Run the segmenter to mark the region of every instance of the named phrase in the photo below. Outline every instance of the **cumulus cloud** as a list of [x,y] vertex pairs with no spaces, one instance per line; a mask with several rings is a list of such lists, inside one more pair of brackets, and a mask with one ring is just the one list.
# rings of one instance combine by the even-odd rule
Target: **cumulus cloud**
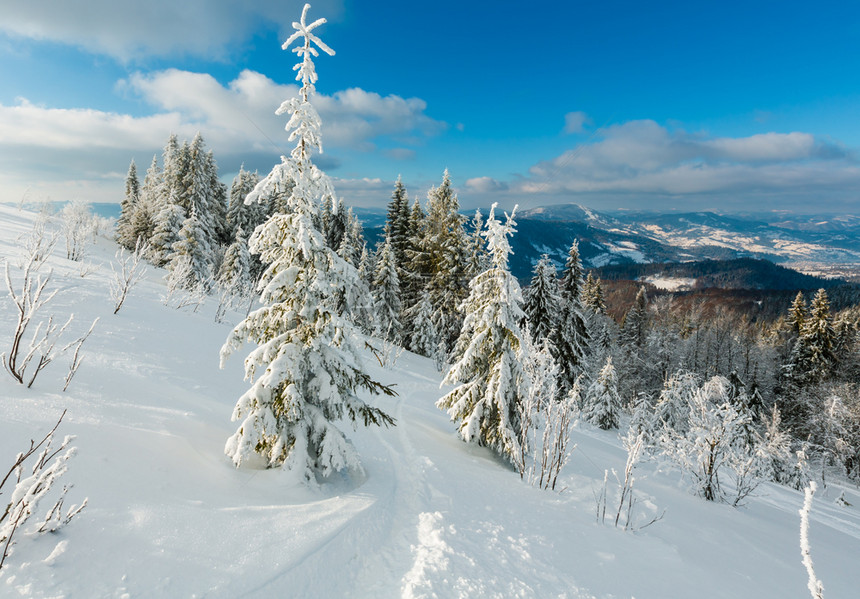
[[[140,170],[145,170],[153,153],[159,153],[170,132],[189,140],[199,130],[221,165],[237,169],[240,162],[264,172],[293,147],[284,128],[287,118],[273,114],[282,101],[297,94],[297,86],[277,84],[262,74],[247,70],[225,86],[207,74],[170,69],[147,74],[137,73],[117,85],[120,91],[140,98],[155,109],[153,115],[139,117],[97,110],[56,108],[35,105],[22,98],[12,106],[0,105],[0,156],[6,172],[0,184],[0,199],[14,199],[36,179],[44,186],[50,181],[91,180],[105,172],[125,173],[129,160],[135,157]],[[408,159],[410,150],[402,144],[420,143],[446,129],[446,125],[427,116],[424,100],[375,93],[355,88],[314,98],[323,123],[324,154],[315,159],[325,169],[337,168],[341,160],[330,153],[373,152],[379,146],[389,148],[396,143],[393,158]],[[58,188],[52,195],[63,193]]]
[[[135,74],[123,85],[141,96],[149,103],[163,110],[180,113],[186,121],[194,123],[233,144],[253,141],[255,148],[283,144],[287,136],[276,133],[284,128],[285,118],[274,115],[274,110],[284,99],[297,95],[297,86],[278,84],[260,73],[246,70],[225,87],[210,75],[172,69],[149,74]],[[384,136],[420,138],[437,134],[445,130],[446,124],[425,115],[426,103],[418,98],[404,98],[394,95],[384,96],[357,88],[352,88],[329,95],[318,94],[313,100],[323,122],[323,138],[326,146],[343,147],[368,151],[375,149],[374,139]],[[266,132],[268,139],[261,137],[261,131]]]
[[565,123],[564,132],[568,134],[575,134],[583,132],[585,125],[590,124],[591,120],[586,113],[580,111],[576,111],[565,114]]
[[489,193],[501,191],[508,189],[508,185],[504,183],[487,176],[471,178],[464,183],[468,191],[478,193]]
[[601,139],[566,152],[554,159],[534,165],[526,178],[516,182],[511,188],[519,192],[532,194],[563,193],[617,195],[693,196],[704,194],[722,194],[740,201],[750,193],[793,193],[800,189],[836,190],[860,183],[860,169],[849,152],[837,144],[817,139],[807,132],[767,133],[743,137],[711,137],[704,134],[692,134],[682,130],[671,130],[649,119],[616,125],[607,129]]
[[[2,3],[3,17],[0,21],[0,31],[17,37],[58,42],[78,46],[95,53],[110,55],[122,61],[149,56],[189,55],[223,58],[228,48],[242,43],[260,28],[276,29],[282,33],[290,29],[291,22],[300,11],[305,0],[293,0],[277,3],[266,0],[246,0],[240,3],[229,0],[149,0],[145,2],[130,2],[111,0],[89,0],[85,2],[71,2],[67,0],[41,0],[37,2],[6,1]],[[342,0],[317,0],[314,7],[331,18],[342,11]]]

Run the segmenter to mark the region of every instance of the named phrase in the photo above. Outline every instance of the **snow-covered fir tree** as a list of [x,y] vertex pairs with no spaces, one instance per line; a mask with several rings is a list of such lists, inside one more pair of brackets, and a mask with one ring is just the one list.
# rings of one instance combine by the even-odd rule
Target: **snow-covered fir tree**
[[468,282],[472,274],[467,272],[467,244],[462,217],[459,213],[459,201],[451,185],[450,176],[446,168],[440,186],[431,188],[428,194],[427,212],[418,242],[416,255],[412,262],[416,275],[424,279],[434,307],[433,320],[440,342],[444,344],[447,353],[453,349],[461,327],[463,315],[457,309],[468,293]]
[[589,272],[585,281],[583,292],[583,306],[591,311],[595,313],[606,314],[606,307],[603,295],[602,287],[599,279],[595,277]]
[[437,402],[438,407],[445,410],[457,424],[459,434],[464,441],[486,446],[521,467],[521,429],[519,405],[528,394],[529,380],[522,366],[526,358],[519,322],[523,320],[521,288],[508,269],[508,259],[511,252],[508,237],[515,232],[513,214],[503,224],[494,218],[495,203],[487,220],[485,234],[492,259],[492,267],[473,278],[469,284],[470,294],[462,306],[465,317],[457,343],[459,359],[452,365],[443,382],[457,386]]
[[571,246],[559,284],[559,290],[561,299],[557,332],[555,343],[557,354],[557,360],[562,370],[562,377],[560,381],[560,389],[562,393],[567,393],[582,372],[589,339],[582,308],[581,295],[583,283],[582,276],[582,267],[579,255],[578,241],[574,240]]
[[152,162],[146,173],[142,184],[139,190],[139,198],[130,215],[127,238],[134,238],[132,249],[139,238],[146,242],[153,235],[156,223],[156,216],[160,208],[162,180],[162,175],[157,161],[157,157],[153,156]]
[[312,59],[320,49],[329,54],[335,53],[312,32],[326,19],[305,22],[309,5],[305,5],[300,22],[292,23],[296,31],[283,45],[286,50],[296,39],[303,43],[292,50],[300,57],[297,78],[302,85],[298,96],[284,102],[276,113],[290,115],[287,127],[297,146],[248,194],[247,203],[265,200],[275,187],[292,180],[287,214],[275,214],[254,232],[249,244],[267,266],[260,283],[262,307],[252,313],[234,329],[221,351],[222,362],[249,340],[258,345],[245,360],[245,373],[253,385],[238,401],[232,417],[241,424],[224,449],[238,467],[248,461],[285,469],[307,483],[346,469],[361,469],[357,451],[335,424],[342,417],[354,424],[393,424],[393,418],[356,396],[360,389],[393,394],[390,388],[375,381],[366,373],[353,341],[356,327],[336,310],[337,290],[350,296],[359,284],[357,270],[337,255],[314,224],[319,204],[325,197],[336,198],[330,179],[311,162],[311,150],[322,151],[319,116],[310,101],[317,78]]
[[489,257],[486,250],[486,246],[482,238],[481,233],[483,226],[483,218],[480,210],[477,209],[471,222],[472,230],[468,243],[468,271],[472,276],[489,268]]
[[241,228],[249,235],[262,222],[262,212],[260,204],[250,205],[245,204],[244,200],[256,185],[259,180],[258,174],[246,171],[243,164],[238,173],[234,178],[231,184],[228,208],[226,217],[229,229],[234,238],[237,229]]
[[805,323],[807,312],[806,302],[802,291],[798,291],[789,309],[789,323],[792,333],[795,338],[800,335]]
[[389,234],[381,246],[377,257],[372,290],[378,333],[383,338],[393,342],[399,342],[402,336],[402,330],[400,322],[401,305],[399,279],[396,266],[394,248]]
[[211,260],[212,250],[202,222],[197,216],[197,209],[192,209],[191,216],[185,220],[178,234],[178,240],[172,244],[172,252],[168,257],[168,276],[172,276],[175,272],[180,271],[184,273],[185,279],[177,282],[181,288],[192,289],[201,286],[207,290],[211,281]]
[[352,265],[358,267],[361,259],[361,255],[365,245],[363,230],[360,220],[355,216],[351,207],[347,210],[346,217],[346,227],[339,246],[338,247],[338,255]]
[[253,290],[253,282],[250,269],[250,256],[244,230],[239,226],[236,230],[234,242],[227,249],[218,276],[218,283],[236,297],[245,297],[250,295]]
[[154,218],[154,229],[150,238],[150,259],[157,266],[163,266],[168,263],[173,250],[173,245],[180,240],[180,232],[186,220],[186,214],[184,208],[178,204],[178,199],[174,193],[163,203],[161,208]]
[[647,300],[646,292],[644,287],[640,287],[635,299],[633,305],[627,312],[624,318],[621,329],[620,338],[621,343],[628,348],[640,348],[644,347],[646,343],[648,327]]
[[617,385],[616,374],[610,355],[596,379],[589,387],[583,399],[582,414],[587,421],[602,429],[606,430],[618,428],[622,407]]
[[214,207],[213,194],[211,187],[211,178],[208,171],[207,155],[205,149],[205,144],[202,136],[198,131],[188,149],[187,165],[182,182],[183,194],[180,198],[180,203],[189,215],[195,214],[206,245],[210,252],[213,249],[218,237],[216,233],[217,228],[215,223],[216,211]]
[[407,189],[398,175],[388,208],[385,226],[385,233],[390,240],[395,257],[395,261],[398,266],[398,275],[402,280],[407,259],[407,252],[410,246],[410,209]]
[[140,196],[140,183],[137,174],[137,168],[133,159],[130,164],[126,179],[126,186],[125,195],[120,205],[121,212],[116,224],[116,241],[123,247],[129,249],[133,249],[137,240],[136,238],[132,239],[134,232],[132,226],[132,222],[134,214],[138,207]]
[[423,292],[420,301],[411,310],[415,313],[410,315],[409,319],[412,324],[413,328],[410,338],[408,348],[417,354],[436,359],[439,346],[439,341],[432,320],[432,304],[430,301],[429,292]]
[[184,156],[182,149],[179,145],[177,136],[171,133],[162,153],[162,169],[160,197],[159,204],[167,202],[169,198],[174,197],[177,204],[184,194],[183,184],[186,156]]
[[235,233],[227,224],[227,203],[228,199],[227,188],[219,179],[218,170],[213,151],[211,149],[206,152],[205,159],[205,167],[209,182],[210,197],[209,204],[214,223],[212,235],[217,244],[230,244],[234,238]]
[[836,336],[832,323],[828,298],[825,289],[819,289],[810,305],[808,313],[803,321],[799,336],[795,342],[788,362],[783,369],[787,379],[796,385],[803,385],[821,380],[828,374],[835,363],[834,341]]
[[409,216],[409,233],[406,248],[407,263],[404,269],[405,277],[400,279],[401,291],[401,298],[403,309],[403,317],[404,338],[409,346],[414,326],[413,320],[417,312],[417,305],[422,300],[430,275],[429,256],[421,250],[421,244],[424,237],[425,223],[425,214],[417,198],[412,205]]
[[523,308],[532,338],[537,345],[547,339],[555,340],[560,323],[561,309],[561,299],[558,288],[556,267],[545,253],[534,267],[533,274],[530,284],[524,291],[524,303]]

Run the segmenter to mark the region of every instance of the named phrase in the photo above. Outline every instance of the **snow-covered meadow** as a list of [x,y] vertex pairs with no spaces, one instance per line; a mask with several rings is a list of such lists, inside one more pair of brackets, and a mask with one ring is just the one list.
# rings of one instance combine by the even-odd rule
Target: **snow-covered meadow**
[[[560,481],[561,493],[528,487],[508,464],[486,450],[461,442],[446,414],[435,407],[442,377],[430,360],[404,352],[391,367],[381,368],[369,352],[364,361],[374,379],[394,385],[399,396],[371,400],[397,419],[396,428],[346,430],[362,457],[365,473],[338,477],[313,490],[295,486],[278,470],[235,469],[223,448],[236,426],[229,418],[237,398],[246,388],[240,355],[219,370],[218,350],[243,313],[229,312],[224,323],[215,323],[215,297],[195,311],[164,306],[164,271],[151,268],[116,315],[108,290],[116,245],[103,235],[78,263],[66,260],[62,239],[40,272],[54,271],[48,289],[60,289],[40,317],[76,315],[68,336],[82,335],[97,316],[100,320],[82,349],[83,361],[67,392],[61,392],[70,356],[60,356],[42,372],[30,390],[0,372],[0,470],[2,474],[31,439],[41,438],[67,409],[59,434],[73,434],[78,452],[61,482],[73,483],[68,502],[89,498],[89,505],[68,526],[53,534],[18,533],[14,550],[0,572],[0,597],[487,597],[732,597],[782,598],[808,596],[798,540],[802,492],[764,483],[743,508],[707,502],[690,494],[688,481],[667,465],[646,461],[636,468],[634,531],[596,522],[595,509],[606,469],[623,471],[626,455],[617,434],[577,425],[572,441],[576,446]],[[810,521],[811,554],[827,597],[854,597],[860,587],[860,491],[829,481],[815,496]],[[35,215],[4,204],[0,208],[0,258],[8,260],[13,284],[20,279],[21,241],[32,229]],[[14,308],[4,289],[0,312],[0,351],[7,351],[15,321]],[[617,485],[610,482],[608,508],[614,518]],[[835,502],[842,493],[849,506]]]

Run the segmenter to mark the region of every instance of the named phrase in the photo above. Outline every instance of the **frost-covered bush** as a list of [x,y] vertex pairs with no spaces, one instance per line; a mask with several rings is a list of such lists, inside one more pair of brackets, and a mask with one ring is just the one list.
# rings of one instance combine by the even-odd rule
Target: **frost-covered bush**
[[73,261],[80,261],[84,256],[86,249],[86,245],[90,240],[96,225],[94,218],[91,212],[89,203],[81,200],[75,200],[65,205],[60,214],[62,232],[65,239],[67,258]]
[[[696,493],[711,501],[729,501],[735,506],[754,491],[762,479],[770,477],[775,463],[782,463],[788,457],[788,438],[779,428],[778,414],[762,433],[751,426],[752,414],[743,408],[743,402],[732,401],[731,386],[726,377],[716,376],[707,381],[693,393],[689,400],[689,413],[686,431],[664,427],[661,439],[662,451],[692,477]],[[728,489],[724,484],[728,478],[732,484]]]
[[39,317],[44,306],[57,294],[59,289],[46,294],[46,288],[51,279],[52,272],[43,277],[37,273],[40,264],[37,260],[39,253],[37,247],[29,256],[23,267],[20,283],[15,284],[10,273],[8,261],[5,265],[5,282],[9,296],[13,304],[17,318],[9,349],[0,354],[0,359],[6,371],[20,384],[26,384],[28,388],[32,386],[40,373],[58,356],[75,347],[74,356],[64,390],[66,389],[80,363],[80,348],[91,332],[98,319],[93,324],[87,334],[75,341],[57,346],[73,321],[72,315],[62,324],[51,314],[41,320],[33,320]]
[[[58,446],[54,447],[54,436],[64,416],[64,411],[53,428],[40,442],[31,441],[29,448],[17,455],[11,466],[0,481],[0,570],[13,551],[15,533],[24,530],[29,520],[38,510],[39,504],[51,493],[53,485],[67,472],[69,460],[75,455],[76,450],[70,446],[74,436],[66,436]],[[87,498],[80,504],[64,510],[65,495],[72,485],[65,485],[41,520],[27,532],[34,534],[52,532],[69,523],[87,505]]]
[[534,346],[531,335],[526,330],[522,340],[527,348],[524,369],[529,379],[529,391],[519,406],[521,425],[521,476],[534,486],[544,489],[555,489],[558,477],[567,462],[572,448],[568,449],[574,413],[579,402],[580,388],[578,380],[565,396],[558,398],[558,380],[560,369],[553,357],[551,342],[546,337],[539,349]]

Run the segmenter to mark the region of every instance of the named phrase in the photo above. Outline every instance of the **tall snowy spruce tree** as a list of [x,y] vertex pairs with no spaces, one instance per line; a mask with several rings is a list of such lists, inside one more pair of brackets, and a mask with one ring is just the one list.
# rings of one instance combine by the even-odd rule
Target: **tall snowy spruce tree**
[[334,422],[341,418],[366,425],[393,425],[392,417],[356,396],[360,388],[375,393],[393,394],[392,390],[368,376],[352,340],[355,326],[337,311],[336,302],[344,295],[354,294],[359,283],[357,270],[338,256],[313,223],[323,197],[335,198],[330,179],[311,162],[310,153],[314,148],[322,152],[319,115],[309,101],[317,78],[311,57],[320,55],[311,43],[331,56],[335,53],[312,32],[325,18],[306,24],[307,3],[295,30],[282,47],[286,50],[296,39],[304,43],[292,49],[302,60],[295,68],[302,85],[299,96],[284,102],[276,113],[291,115],[286,127],[297,146],[249,194],[245,203],[265,201],[275,188],[291,189],[288,199],[289,213],[272,215],[250,238],[250,247],[267,265],[259,285],[263,307],[253,312],[234,329],[221,351],[221,364],[248,339],[259,345],[245,360],[245,375],[253,384],[239,399],[232,417],[241,424],[227,442],[224,450],[237,466],[248,463],[283,468],[305,483],[313,484],[317,479],[345,469],[361,469],[358,453]]
[[557,337],[554,341],[557,349],[557,360],[562,370],[559,388],[565,395],[573,386],[577,378],[582,372],[589,339],[583,313],[581,297],[583,285],[582,266],[579,254],[578,241],[573,240],[559,285],[561,304]]
[[511,252],[508,237],[515,232],[513,213],[504,225],[494,218],[495,203],[487,220],[485,234],[493,265],[472,279],[469,285],[470,294],[461,306],[465,315],[456,351],[459,358],[452,366],[443,382],[458,385],[436,403],[438,407],[445,410],[458,425],[459,434],[464,441],[486,446],[508,459],[522,471],[520,404],[528,393],[529,381],[523,367],[527,357],[520,324],[523,320],[521,288],[508,269],[508,258]]

